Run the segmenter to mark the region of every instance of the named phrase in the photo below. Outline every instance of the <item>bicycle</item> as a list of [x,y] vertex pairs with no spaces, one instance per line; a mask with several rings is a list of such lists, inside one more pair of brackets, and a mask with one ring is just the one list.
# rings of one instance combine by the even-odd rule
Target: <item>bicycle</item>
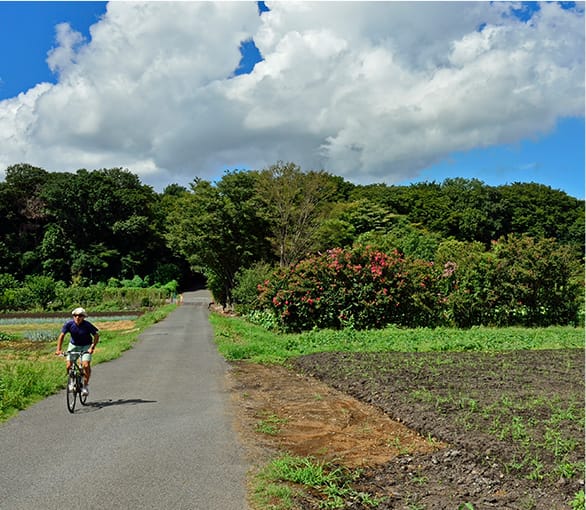
[[82,395],[84,369],[80,362],[81,358],[85,352],[76,352],[72,351],[70,352],[62,353],[61,356],[65,357],[69,356],[70,358],[71,364],[68,375],[66,392],[67,402],[67,406],[70,413],[73,413],[75,409],[77,396],[82,405],[86,405],[87,395]]

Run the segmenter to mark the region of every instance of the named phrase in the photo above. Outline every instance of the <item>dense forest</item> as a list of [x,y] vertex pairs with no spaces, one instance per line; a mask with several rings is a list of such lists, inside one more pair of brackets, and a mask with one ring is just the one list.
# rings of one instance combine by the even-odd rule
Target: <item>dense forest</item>
[[[46,282],[73,287],[129,284],[159,287],[174,279],[183,290],[193,284],[194,275],[203,274],[217,302],[249,312],[270,311],[280,325],[293,330],[319,327],[370,327],[393,323],[409,325],[550,324],[583,322],[584,201],[537,183],[516,183],[493,187],[480,181],[459,178],[401,186],[380,184],[356,185],[323,171],[304,171],[293,163],[279,162],[261,171],[228,171],[217,183],[195,178],[189,189],[172,183],[159,194],[126,169],[79,170],[75,173],[51,172],[25,164],[10,166],[0,187],[0,305],[1,309],[22,308],[19,303],[2,298],[7,290],[42,277]],[[318,306],[327,294],[328,306]]]

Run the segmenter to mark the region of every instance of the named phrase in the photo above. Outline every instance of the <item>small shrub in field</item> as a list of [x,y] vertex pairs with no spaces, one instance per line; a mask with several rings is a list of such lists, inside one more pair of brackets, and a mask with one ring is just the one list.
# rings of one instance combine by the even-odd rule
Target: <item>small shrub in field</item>
[[582,488],[575,496],[572,502],[571,501],[571,506],[572,510],[585,510],[585,493],[583,489]]
[[23,334],[23,338],[34,342],[51,342],[55,340],[59,334],[59,331],[52,331],[36,330],[31,331],[25,331]]
[[278,321],[274,314],[267,310],[253,310],[244,316],[248,321],[252,323],[263,327],[268,330],[277,330],[279,326]]

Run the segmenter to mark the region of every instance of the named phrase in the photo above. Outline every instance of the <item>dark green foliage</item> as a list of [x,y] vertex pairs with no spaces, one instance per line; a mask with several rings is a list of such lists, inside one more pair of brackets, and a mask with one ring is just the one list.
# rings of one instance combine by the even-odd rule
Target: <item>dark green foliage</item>
[[494,322],[498,325],[515,323],[527,326],[547,326],[557,324],[576,324],[578,320],[578,311],[584,303],[580,298],[583,294],[583,275],[580,266],[574,258],[569,247],[557,245],[553,239],[511,235],[494,243],[492,251],[496,261],[496,269],[492,283],[499,291],[495,304],[495,317]]
[[[360,304],[353,304],[352,320],[371,328],[388,319],[403,324],[451,324],[468,327],[477,324],[571,324],[583,322],[584,201],[537,183],[519,183],[491,188],[478,180],[456,179],[408,186],[356,185],[322,171],[302,171],[296,164],[279,162],[261,171],[228,171],[216,184],[196,178],[189,189],[172,183],[159,195],[130,171],[120,168],[52,173],[25,163],[7,168],[5,181],[0,183],[0,272],[12,275],[19,284],[0,289],[0,309],[17,309],[59,306],[61,289],[93,287],[95,283],[112,288],[130,285],[144,289],[174,281],[183,290],[193,272],[203,274],[216,302],[246,309],[257,306],[253,290],[261,264],[288,266],[340,247],[352,253],[359,244],[393,257],[394,250],[410,267],[412,278],[430,271],[433,292],[416,287],[400,315],[369,316],[370,304],[359,313]],[[340,304],[340,295],[332,296],[334,308]],[[41,277],[29,285],[24,283],[27,277]]]
[[236,284],[233,293],[235,308],[237,311],[244,314],[259,308],[259,288],[266,283],[272,274],[273,268],[270,264],[261,262],[255,264],[250,268],[240,270],[236,275]]
[[257,174],[249,172],[234,172],[226,174],[216,186],[206,181],[198,180],[194,181],[191,192],[180,195],[169,213],[166,236],[170,247],[185,257],[192,267],[200,269],[205,273],[209,287],[212,291],[216,301],[224,305],[232,303],[232,293],[235,283],[235,276],[238,270],[266,257],[270,250],[266,236],[266,223],[257,215],[261,203],[255,191]]
[[399,212],[406,214],[411,222],[420,224],[445,237],[451,236],[459,240],[483,242],[487,246],[494,240],[510,233],[525,233],[535,237],[550,237],[564,243],[571,243],[584,247],[584,231],[580,227],[584,221],[584,202],[547,186],[533,183],[491,187],[475,179],[470,180],[460,178],[445,180],[442,184],[432,183],[420,183],[401,189],[401,203],[397,208]]
[[384,232],[378,231],[372,231],[366,232],[358,237],[357,241],[361,244],[373,246],[383,251],[389,252],[396,249],[403,254],[408,257],[431,261],[435,259],[435,255],[442,239],[438,234],[416,226],[410,223],[402,216],[395,216],[393,221]]
[[51,277],[39,275],[32,275],[27,276],[24,283],[25,287],[29,289],[34,308],[42,309],[46,309],[56,296],[56,282]]
[[7,169],[5,182],[0,183],[0,226],[0,268],[20,279],[32,274],[43,274],[59,280],[87,283],[106,280],[111,276],[132,276],[137,273],[147,274],[154,269],[154,265],[172,257],[162,238],[162,225],[154,213],[158,197],[150,187],[142,185],[136,175],[121,169],[108,169],[92,171],[80,170],[75,173],[52,173],[27,165],[15,165]]

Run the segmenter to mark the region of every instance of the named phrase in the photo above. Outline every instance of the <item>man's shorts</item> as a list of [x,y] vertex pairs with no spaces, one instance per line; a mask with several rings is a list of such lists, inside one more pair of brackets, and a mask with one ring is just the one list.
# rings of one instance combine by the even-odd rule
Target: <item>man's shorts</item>
[[[92,358],[92,355],[86,352],[91,346],[92,345],[81,346],[77,346],[73,344],[70,343],[67,350],[67,353],[72,352],[84,352],[86,353],[81,356],[82,362],[91,362]],[[71,361],[70,356],[68,356],[66,360]]]

